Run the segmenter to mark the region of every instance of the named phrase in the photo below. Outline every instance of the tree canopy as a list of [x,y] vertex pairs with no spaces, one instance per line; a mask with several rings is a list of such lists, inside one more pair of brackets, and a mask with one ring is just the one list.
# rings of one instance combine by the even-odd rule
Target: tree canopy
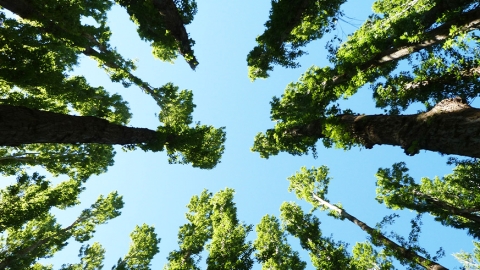
[[[285,152],[294,155],[312,154],[317,159],[325,148],[370,149],[377,145],[401,147],[407,156],[417,155],[423,150],[451,156],[447,165],[455,165],[453,172],[442,177],[411,178],[406,162],[397,162],[390,168],[378,168],[375,200],[393,211],[375,224],[327,198],[332,179],[327,166],[303,167],[289,178],[289,189],[301,202],[283,202],[277,215],[269,213],[260,218],[256,226],[240,221],[234,199],[235,189],[227,187],[215,193],[206,190],[190,199],[185,222],[178,230],[178,248],[169,252],[164,269],[251,269],[258,265],[266,269],[395,269],[400,265],[409,269],[448,269],[440,260],[445,254],[441,246],[436,251],[423,247],[420,241],[424,216],[429,215],[440,225],[463,231],[474,239],[472,252],[458,251],[454,255],[466,270],[480,268],[480,208],[478,194],[480,171],[480,110],[472,103],[478,95],[480,2],[469,0],[376,0],[373,5],[373,12],[355,32],[344,38],[338,31],[340,23],[350,20],[342,9],[347,0],[272,0],[264,32],[255,38],[256,44],[246,57],[250,80],[269,79],[276,65],[286,68],[299,68],[301,59],[316,40],[327,39],[325,50],[329,65],[309,67],[297,82],[289,83],[280,97],[272,97],[270,115],[274,126],[256,135],[251,150],[266,158]],[[0,173],[17,179],[0,190],[0,269],[103,269],[108,254],[100,242],[93,242],[96,228],[120,216],[125,201],[117,190],[101,196],[67,223],[57,221],[56,215],[79,206],[88,178],[105,172],[114,163],[115,145],[120,145],[124,151],[166,152],[169,163],[190,164],[195,168],[212,169],[219,163],[225,149],[225,127],[217,128],[194,120],[193,90],[182,90],[172,82],[152,85],[137,70],[137,62],[123,56],[111,42],[110,11],[114,6],[123,10],[136,28],[138,38],[150,44],[154,58],[171,63],[179,56],[184,58],[192,73],[200,65],[193,49],[195,43],[186,26],[192,23],[198,10],[195,0],[85,0],[0,0]],[[133,116],[124,97],[102,86],[93,86],[83,74],[74,74],[82,58],[92,59],[111,81],[127,88],[138,88],[157,104],[157,129],[128,126]],[[154,226],[139,222],[130,234],[131,244],[111,269],[153,269],[152,260],[160,251],[160,240]],[[342,233],[327,234],[324,229],[326,215],[337,221],[350,221],[366,237],[353,245],[335,238]],[[367,114],[349,109],[342,101],[366,91],[368,85],[379,114]],[[41,259],[50,258],[66,247],[70,241],[81,243],[78,262],[66,261],[62,266],[45,264]],[[400,216],[394,210],[411,209],[416,215],[410,221],[408,234],[386,231]],[[156,215],[158,205],[141,205]],[[227,43],[217,42],[211,51],[225,48]],[[179,175],[165,175],[176,186]],[[130,179],[132,185],[140,185],[141,179]],[[420,104],[422,109],[413,114],[411,109]],[[225,102],[212,96],[216,106]],[[250,183],[251,189],[262,188],[256,183]],[[212,106],[215,115],[225,113]],[[304,211],[305,204],[311,204],[310,212]],[[155,196],[167,196],[156,190]]]
[[[474,1],[376,1],[373,7],[375,13],[353,34],[342,44],[329,43],[329,56],[332,66],[309,68],[296,83],[289,84],[280,98],[275,97],[271,103],[271,117],[276,123],[275,127],[257,135],[253,149],[265,158],[283,151],[296,155],[305,154],[316,149],[315,144],[321,138],[325,147],[334,145],[339,148],[349,149],[355,145],[370,149],[376,144],[400,145],[410,156],[422,149],[443,153],[477,157],[476,154],[463,151],[476,144],[473,137],[467,133],[476,128],[475,122],[467,120],[476,110],[469,112],[463,110],[469,107],[463,104],[477,96],[475,72],[477,48],[476,30],[480,21],[478,4]],[[386,115],[364,115],[339,106],[338,99],[351,97],[365,84],[371,84],[377,106],[385,109]],[[425,103],[427,112],[411,117],[417,120],[410,123],[408,116],[398,115],[414,102]],[[458,138],[459,144],[454,145],[456,136],[441,132],[445,130],[467,136]],[[466,120],[468,124],[461,124],[453,128],[448,122]],[[397,70],[400,62],[410,65],[410,70]],[[440,141],[449,142],[454,150],[448,149],[447,145],[441,145]],[[446,101],[456,97],[461,99]],[[404,5],[399,2],[409,2]],[[466,114],[459,115],[460,111]]]
[[[120,82],[127,87],[133,84],[154,98],[160,108],[159,119],[161,124],[156,131],[149,131],[149,138],[138,138],[132,133],[124,133],[122,142],[110,137],[108,133],[86,139],[70,137],[80,132],[78,124],[59,124],[59,128],[48,127],[48,120],[36,121],[24,118],[20,125],[31,130],[41,130],[40,124],[48,134],[30,134],[38,140],[20,139],[24,131],[16,131],[7,123],[3,123],[20,141],[11,141],[12,135],[6,133],[1,141],[3,146],[16,146],[15,149],[5,148],[5,152],[10,154],[10,164],[20,160],[28,151],[31,165],[38,155],[48,155],[67,156],[71,151],[67,145],[61,147],[62,143],[76,144],[91,143],[97,144],[77,148],[85,151],[90,148],[88,155],[92,161],[90,166],[82,163],[82,167],[98,167],[89,169],[93,173],[105,172],[107,165],[112,165],[113,149],[110,144],[122,144],[133,150],[137,144],[144,150],[159,151],[166,149],[172,163],[190,163],[195,167],[212,168],[218,163],[224,148],[225,134],[223,129],[201,124],[193,124],[192,113],[195,106],[192,91],[182,90],[170,83],[160,87],[152,87],[132,73],[135,69],[134,61],[123,58],[109,43],[111,33],[107,24],[107,12],[115,3],[111,1],[40,2],[23,0],[19,1],[1,1],[0,6],[21,17],[21,20],[1,13],[2,26],[0,30],[3,37],[1,69],[2,105],[24,106],[30,108],[29,114],[37,119],[43,114],[40,110],[63,114],[75,114],[88,117],[63,117],[83,122],[87,125],[102,130],[95,122],[104,126],[109,124],[91,117],[101,118],[118,125],[126,125],[131,117],[127,104],[118,94],[111,95],[102,87],[91,87],[83,76],[72,76],[68,74],[78,63],[79,56],[83,54],[97,61],[99,66],[107,72],[113,81]],[[141,5],[135,1],[118,1],[119,5],[127,9],[133,21],[138,24],[138,31],[141,38],[153,42],[154,54],[161,59],[171,61],[179,54],[183,55],[194,69],[197,64],[191,47],[193,41],[177,34],[172,27],[184,30],[184,24],[191,22],[196,11],[196,3],[192,1],[160,1],[153,6]],[[62,165],[76,171],[75,164],[68,164],[69,159],[62,159]],[[18,107],[3,107],[16,115],[21,115]],[[56,143],[56,150],[37,143]],[[97,25],[83,23],[85,18],[93,19]],[[168,59],[164,56],[158,51],[169,51]],[[54,136],[60,129],[68,134]],[[69,11],[59,13],[60,9]]]

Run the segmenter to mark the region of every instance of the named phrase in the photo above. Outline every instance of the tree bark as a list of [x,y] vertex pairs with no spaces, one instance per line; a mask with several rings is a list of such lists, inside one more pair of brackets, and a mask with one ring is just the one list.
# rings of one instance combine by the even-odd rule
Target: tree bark
[[[179,44],[178,50],[182,56],[186,57],[186,60],[190,67],[194,70],[199,63],[195,57],[192,50],[189,37],[181,17],[175,4],[172,0],[153,0],[154,7],[158,10],[159,14],[165,19],[165,26]],[[39,19],[43,19],[42,22],[48,22],[47,17],[36,10],[25,0],[0,0],[0,6],[7,9],[12,12],[23,18],[32,20]],[[50,21],[50,23],[46,26],[50,28],[50,32],[60,31],[61,32],[69,32],[61,26],[63,22],[56,22]],[[103,52],[102,47],[97,41],[87,34],[83,33],[83,34],[91,43],[95,43]],[[96,51],[90,45],[85,48],[86,55],[90,55],[88,52]],[[192,59],[187,59],[189,55]]]
[[23,144],[44,143],[88,143],[111,144],[121,144],[119,145],[153,142],[159,139],[159,133],[155,131],[144,128],[136,128],[113,124],[103,119],[90,116],[77,116],[67,115],[37,110],[19,106],[4,105],[0,105],[0,146],[15,146]]
[[[193,53],[188,35],[183,21],[174,2],[171,0],[153,0],[153,5],[158,11],[160,15],[164,17],[165,22],[165,26],[171,34],[179,44],[178,49],[181,55],[185,57],[187,62],[193,71],[196,67],[199,64]],[[192,59],[187,59],[189,55]]]
[[[362,145],[369,149],[376,145],[384,145],[401,146],[408,155],[413,155],[422,150],[436,151],[442,154],[453,154],[471,157],[480,158],[480,109],[470,107],[459,97],[451,99],[447,99],[440,102],[431,110],[425,113],[409,115],[339,115],[335,117],[338,124],[343,126],[352,137],[353,141]],[[306,136],[316,138],[326,138],[323,132],[323,118],[306,125],[290,129],[287,135],[296,136]]]

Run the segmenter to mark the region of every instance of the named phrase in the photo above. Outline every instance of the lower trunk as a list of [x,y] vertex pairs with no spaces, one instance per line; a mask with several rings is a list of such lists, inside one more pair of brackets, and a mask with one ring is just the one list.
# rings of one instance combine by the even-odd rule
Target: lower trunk
[[[414,155],[421,149],[439,152],[443,154],[452,154],[480,158],[480,109],[473,108],[466,104],[459,98],[443,100],[431,110],[425,113],[410,115],[337,115],[338,124],[344,126],[346,132],[351,134],[352,140],[363,145],[367,148],[371,148],[376,144],[380,145],[384,144],[402,147],[408,155]],[[293,136],[304,136],[322,138],[326,137],[322,132],[322,121],[318,120],[302,127],[292,129],[290,133]]]
[[14,146],[22,144],[45,143],[88,143],[111,144],[134,144],[152,142],[159,138],[159,134],[155,131],[144,128],[136,128],[113,124],[103,119],[90,116],[77,116],[67,115],[32,109],[24,107],[7,105],[0,105],[0,146]]

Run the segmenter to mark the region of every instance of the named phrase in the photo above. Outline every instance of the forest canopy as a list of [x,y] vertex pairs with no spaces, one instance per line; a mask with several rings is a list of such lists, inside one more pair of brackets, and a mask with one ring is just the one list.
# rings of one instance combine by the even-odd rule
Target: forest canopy
[[[105,266],[120,269],[170,269],[446,269],[453,264],[444,257],[455,257],[462,269],[480,268],[480,199],[478,190],[480,178],[480,110],[475,100],[478,94],[478,30],[480,23],[480,2],[469,0],[376,0],[363,20],[347,35],[343,27],[356,24],[351,15],[367,4],[344,0],[277,0],[262,2],[209,3],[190,0],[68,0],[0,0],[0,172],[7,180],[0,190],[0,269],[101,269]],[[310,52],[316,65],[306,68],[298,80],[287,84],[282,94],[275,89],[278,82],[289,82],[293,69],[299,70]],[[447,239],[448,232],[474,243],[461,249]],[[117,248],[127,236],[116,232],[130,226],[130,244],[120,253]],[[264,95],[270,95],[270,122],[264,124],[260,112],[266,113]],[[129,58],[144,51],[158,62],[139,62]],[[129,126],[138,113],[152,128]],[[261,12],[264,26],[258,34],[251,30],[261,19],[246,17]],[[77,259],[61,259],[73,246],[79,251]],[[249,156],[247,146],[239,137],[255,137]],[[430,230],[442,232],[426,243],[422,237]],[[95,71],[81,68],[85,60],[96,64]],[[160,152],[166,152],[166,163],[192,166],[163,166]],[[116,235],[106,241],[98,241],[98,234]],[[113,166],[117,150],[122,152],[119,166]],[[231,21],[240,20],[244,26],[240,32]],[[202,124],[197,117],[226,127]],[[360,96],[364,106],[349,106]],[[263,88],[262,94],[241,90]],[[186,198],[190,198],[184,217],[182,213]],[[232,140],[226,149],[226,129]],[[368,203],[371,198],[382,210]],[[445,163],[454,170],[445,173]],[[157,253],[166,259],[159,264]],[[242,75],[235,67],[244,65]],[[129,26],[115,27],[129,20]],[[366,91],[372,100],[363,98]]]

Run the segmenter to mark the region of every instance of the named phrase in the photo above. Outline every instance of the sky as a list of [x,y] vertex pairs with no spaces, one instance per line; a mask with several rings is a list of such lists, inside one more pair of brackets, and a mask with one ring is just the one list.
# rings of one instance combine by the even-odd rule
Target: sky
[[[270,102],[273,96],[280,96],[288,83],[296,81],[307,68],[313,65],[322,67],[329,64],[326,59],[325,39],[313,42],[306,47],[307,54],[300,59],[301,68],[287,69],[276,66],[268,79],[251,82],[248,77],[246,55],[256,45],[255,38],[263,32],[270,11],[270,1],[259,0],[226,1],[214,0],[208,1],[198,0],[198,13],[186,30],[195,41],[194,51],[200,64],[194,72],[181,57],[173,64],[161,62],[153,57],[149,45],[138,38],[135,27],[124,10],[115,6],[109,14],[109,25],[113,32],[112,43],[124,57],[138,60],[135,74],[153,86],[160,86],[171,81],[182,89],[192,89],[196,106],[192,120],[218,127],[225,126],[227,134],[226,149],[220,164],[211,170],[200,170],[187,165],[169,165],[165,152],[155,153],[141,151],[125,152],[118,146],[114,165],[104,174],[92,177],[86,184],[86,190],[81,196],[82,205],[63,211],[55,211],[59,221],[66,225],[72,223],[79,212],[94,202],[98,196],[115,190],[123,196],[125,204],[121,216],[98,228],[94,238],[90,242],[99,241],[106,250],[105,269],[109,268],[129,250],[129,235],[136,225],[146,224],[153,225],[161,239],[160,250],[152,262],[152,269],[162,269],[169,252],[178,248],[177,239],[178,228],[185,223],[186,206],[193,195],[199,195],[205,188],[214,193],[227,187],[235,189],[235,201],[238,211],[238,218],[246,223],[256,225],[266,213],[278,216],[280,205],[285,201],[296,201],[308,212],[311,206],[297,200],[294,194],[288,192],[288,178],[303,166],[309,167],[325,165],[330,168],[331,181],[328,198],[333,202],[342,202],[346,211],[372,226],[392,211],[375,201],[375,174],[380,167],[389,168],[396,162],[405,161],[410,170],[410,175],[415,178],[441,176],[450,173],[452,168],[446,165],[447,156],[425,151],[412,157],[406,156],[399,147],[377,146],[370,150],[357,148],[346,151],[339,149],[327,149],[319,145],[317,159],[311,156],[292,156],[284,153],[266,160],[251,151],[254,135],[274,126],[270,118]],[[109,92],[121,94],[129,103],[133,117],[129,126],[155,129],[159,124],[156,114],[160,110],[153,100],[134,86],[126,89],[120,84],[111,83],[106,74],[91,60],[85,57],[73,73],[85,75],[92,86],[104,86]],[[426,214],[420,244],[433,254],[441,245],[447,255],[438,262],[452,269],[460,266],[451,255],[461,250],[470,251],[474,248],[466,232],[443,227]],[[359,227],[347,221],[335,220],[320,212],[315,212],[322,222],[321,228],[325,236],[332,234],[334,239],[350,243],[349,251],[356,242],[364,242],[368,237]],[[341,7],[347,17],[339,21],[336,33],[344,37],[355,30],[372,11],[372,0],[350,0]],[[358,113],[373,114],[383,112],[374,106],[371,89],[367,86],[343,104]],[[72,240],[66,248],[43,263],[53,263],[57,268],[64,263],[76,263],[79,245]],[[410,220],[416,213],[408,211],[396,211],[402,216],[393,226],[386,228],[408,236]],[[291,244],[299,251],[298,239],[291,239]],[[309,262],[308,255],[302,252],[302,259]],[[253,231],[248,238],[252,241],[256,238]],[[314,269],[310,262],[306,269]],[[258,264],[253,269],[261,269]]]

